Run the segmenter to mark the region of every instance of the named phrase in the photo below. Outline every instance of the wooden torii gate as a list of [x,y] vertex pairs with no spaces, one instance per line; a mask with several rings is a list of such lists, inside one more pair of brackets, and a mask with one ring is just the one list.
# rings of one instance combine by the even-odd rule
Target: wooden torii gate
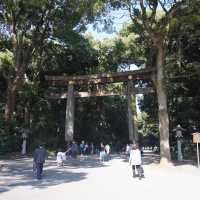
[[[133,142],[137,142],[138,138],[136,118],[136,94],[141,93],[147,93],[152,92],[152,88],[136,88],[133,84],[133,80],[149,80],[151,81],[154,74],[154,71],[150,69],[145,69],[141,70],[137,70],[124,72],[120,72],[100,74],[89,75],[73,76],[68,76],[64,75],[60,76],[45,76],[45,78],[48,82],[48,84],[55,87],[60,86],[67,86],[68,88],[67,92],[56,93],[56,92],[48,92],[48,98],[58,99],[63,98],[67,98],[66,110],[65,125],[65,141],[68,142],[73,140],[74,132],[74,98],[77,97],[105,96],[124,95],[128,96],[128,113],[129,135],[129,140]],[[101,86],[112,83],[116,83],[119,82],[127,82],[127,87],[123,90],[118,90],[120,89],[110,91]],[[74,85],[95,85],[97,86],[95,91],[85,91],[87,92],[74,91]]]

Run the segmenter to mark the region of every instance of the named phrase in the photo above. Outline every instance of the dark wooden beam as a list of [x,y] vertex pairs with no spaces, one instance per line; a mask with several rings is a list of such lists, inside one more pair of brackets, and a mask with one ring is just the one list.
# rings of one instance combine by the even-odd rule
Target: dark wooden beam
[[68,76],[64,75],[60,76],[45,76],[45,78],[48,82],[50,85],[57,86],[65,86],[69,84],[79,85],[84,84],[92,84],[107,83],[122,82],[130,80],[141,80],[146,79],[151,80],[151,77],[155,70],[149,69],[142,69],[140,70],[129,71],[123,72],[108,73],[98,74],[89,75],[73,76]]
[[[100,90],[102,91],[86,92],[74,92],[74,96],[77,97],[82,98],[87,97],[104,96],[123,96],[121,95],[127,96],[127,92],[126,90],[122,91],[112,91]],[[67,92],[49,92],[50,93],[46,94],[47,98],[52,99],[66,99],[67,97]],[[134,88],[133,93],[138,94],[143,94],[152,93],[155,91],[151,88]]]

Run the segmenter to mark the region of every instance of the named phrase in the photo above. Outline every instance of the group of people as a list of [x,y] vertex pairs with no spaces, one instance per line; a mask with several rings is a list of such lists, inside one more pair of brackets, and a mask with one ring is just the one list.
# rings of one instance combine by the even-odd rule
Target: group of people
[[57,154],[57,165],[59,166],[63,166],[64,161],[66,160],[66,156],[69,156],[73,158],[76,158],[79,153],[81,157],[82,157],[86,155],[99,154],[99,158],[100,162],[102,162],[110,160],[110,145],[108,144],[104,145],[103,143],[100,143],[100,147],[95,148],[93,143],[92,142],[89,146],[88,143],[83,140],[79,145],[74,141],[71,143],[67,150],[68,151],[62,151],[60,148]]
[[[126,149],[129,156],[129,163],[132,167],[133,177],[139,176],[139,180],[140,179],[144,178],[144,171],[142,165],[142,157],[141,152],[137,144],[132,144]],[[66,155],[70,153],[71,156],[75,158],[78,154],[80,150],[80,156],[86,154],[88,148],[84,141],[81,142],[79,146],[78,145],[75,141],[73,141],[69,148],[65,151],[61,151],[61,148],[57,153],[57,158],[56,158],[58,166],[63,166],[64,162],[65,159],[66,161]],[[39,145],[39,147],[35,149],[34,153],[33,154],[33,169],[38,180],[42,178],[43,166],[44,162],[47,157],[47,152],[45,148],[41,145]],[[99,156],[100,162],[103,162],[110,159],[110,145],[108,144],[104,145],[102,142],[100,145]],[[89,149],[91,150],[90,152],[94,153],[93,149]]]

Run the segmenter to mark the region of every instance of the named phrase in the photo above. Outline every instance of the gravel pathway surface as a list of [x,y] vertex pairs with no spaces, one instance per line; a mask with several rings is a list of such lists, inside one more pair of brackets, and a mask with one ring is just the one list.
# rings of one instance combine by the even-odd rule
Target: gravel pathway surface
[[141,180],[132,177],[131,168],[128,164],[127,159],[124,155],[113,155],[111,160],[103,163],[99,163],[98,158],[94,156],[90,156],[86,158],[77,160],[71,159],[67,160],[64,167],[57,167],[54,158],[49,158],[45,164],[43,178],[42,180],[37,180],[33,177],[32,168],[32,158],[24,158],[13,160],[0,160],[0,200],[65,200],[71,198],[74,200],[122,200],[126,199],[155,200],[196,200],[200,199],[199,187],[200,177],[200,170],[196,166],[189,162],[177,163],[173,166],[163,167],[157,164],[159,158],[158,156],[149,154],[149,155],[144,156],[144,164],[145,178]]

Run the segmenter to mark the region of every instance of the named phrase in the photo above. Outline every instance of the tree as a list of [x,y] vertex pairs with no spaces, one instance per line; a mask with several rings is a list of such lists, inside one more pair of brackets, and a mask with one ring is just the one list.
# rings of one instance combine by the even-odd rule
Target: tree
[[[16,96],[18,92],[23,85],[26,73],[34,57],[38,59],[41,58],[42,53],[47,46],[48,43],[53,41],[67,47],[71,46],[69,42],[72,39],[76,32],[80,32],[85,26],[87,19],[93,19],[93,14],[98,11],[94,10],[93,6],[96,5],[96,1],[74,0],[67,1],[67,0],[62,1],[58,0],[34,0],[30,1],[22,0],[2,0],[0,4],[0,35],[5,38],[9,45],[9,49],[8,47],[11,62],[2,70],[4,71],[3,76],[7,83],[7,89],[5,111],[5,121],[8,127],[12,119],[16,101]],[[8,50],[4,49],[2,51],[6,52]]]
[[[169,36],[170,38],[168,46],[166,68],[166,75],[168,80],[167,85],[168,90],[170,95],[169,102],[172,128],[173,127],[180,123],[183,127],[187,127],[188,131],[194,131],[193,127],[199,128],[198,116],[199,110],[198,102],[199,96],[199,90],[198,86],[199,80],[200,61],[199,57],[200,51],[198,47],[200,41],[199,37],[200,37],[199,29],[200,23],[200,13],[197,4],[191,4],[190,6],[178,11],[175,17],[170,25],[170,29]],[[183,109],[187,107],[187,110]]]
[[176,1],[174,0],[170,1],[154,0],[156,1],[144,0],[109,0],[109,6],[118,9],[126,9],[128,12],[133,24],[137,27],[137,31],[140,31],[141,36],[143,37],[145,41],[147,46],[149,47],[150,51],[154,52],[154,56],[155,58],[148,67],[154,67],[156,70],[156,74],[153,78],[154,83],[157,91],[158,107],[159,124],[160,140],[160,147],[161,163],[169,163],[171,159],[170,153],[169,136],[169,121],[167,105],[167,95],[165,81],[164,72],[166,53],[166,49],[169,39],[168,35],[169,31],[169,25],[178,10],[183,8],[185,6],[189,6],[187,1]]

